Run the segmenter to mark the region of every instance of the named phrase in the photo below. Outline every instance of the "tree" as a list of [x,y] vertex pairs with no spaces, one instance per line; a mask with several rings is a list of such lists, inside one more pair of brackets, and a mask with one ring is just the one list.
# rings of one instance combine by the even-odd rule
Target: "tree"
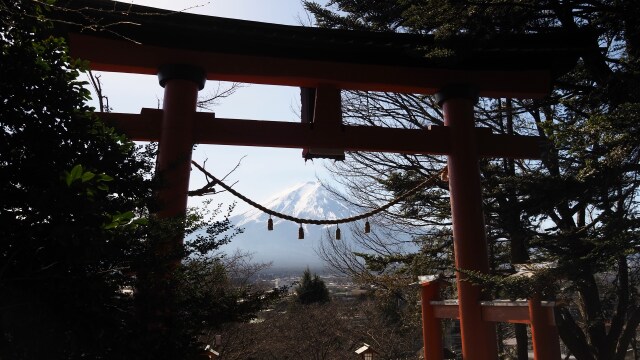
[[[144,353],[137,356],[197,358],[205,347],[204,336],[229,322],[247,322],[253,319],[262,308],[283,295],[282,289],[263,289],[254,287],[249,280],[256,273],[269,265],[250,262],[250,256],[242,253],[228,254],[219,251],[219,247],[229,242],[241,229],[234,228],[229,219],[233,206],[222,212],[222,205],[210,208],[205,201],[205,210],[190,210],[185,218],[161,220],[152,217],[144,239],[144,251],[137,257],[136,272],[136,315],[140,322],[135,339]],[[184,233],[186,240],[182,246],[162,256],[158,256],[156,243],[162,243]],[[154,297],[159,288],[167,296],[160,299]],[[152,313],[148,308],[166,312]],[[156,276],[158,270],[166,276]]]
[[251,323],[229,324],[222,329],[222,345],[219,349],[221,356],[227,359],[347,359],[354,357],[354,352],[364,342],[372,345],[382,359],[414,359],[422,345],[420,331],[410,326],[401,327],[388,323],[380,313],[376,303],[368,298],[361,298],[347,301],[336,300],[325,304],[290,304],[285,300],[272,306],[268,312],[261,313],[257,321]]
[[[482,99],[476,107],[478,123],[499,133],[532,134],[548,138],[549,146],[542,161],[487,160],[481,164],[485,197],[485,210],[494,270],[501,264],[528,261],[557,261],[557,275],[566,279],[563,288],[553,295],[568,305],[560,307],[559,328],[562,339],[578,359],[622,359],[638,326],[640,313],[634,289],[637,285],[638,185],[638,118],[640,106],[638,100],[638,7],[631,1],[562,2],[558,1],[524,1],[508,4],[498,1],[378,1],[371,3],[349,0],[335,0],[328,9],[307,1],[307,8],[322,26],[422,33],[444,39],[461,34],[482,38],[503,34],[544,33],[554,30],[577,32],[592,44],[592,51],[585,52],[574,70],[558,80],[553,94],[544,100]],[[375,205],[410,188],[421,179],[441,169],[444,165],[442,157],[400,156],[381,154],[353,153],[346,162],[335,167],[355,203]],[[442,115],[432,98],[419,95],[351,92],[343,97],[345,117],[351,123],[385,126],[418,127],[442,124]],[[383,221],[396,223],[412,230],[414,241],[423,249],[434,249],[450,240],[446,182],[420,193],[383,217]],[[414,254],[397,255],[381,246],[376,260],[387,272],[406,274],[416,267]],[[439,271],[435,264],[421,262],[420,266]],[[454,55],[463,49],[449,48],[445,53]],[[414,225],[428,229],[420,234]]]
[[151,182],[147,177],[153,167],[146,153],[137,150],[133,144],[97,120],[85,102],[90,94],[77,79],[81,64],[72,62],[68,57],[63,40],[49,35],[49,28],[40,5],[32,1],[0,3],[1,84],[0,119],[0,196],[3,200],[0,206],[0,236],[3,240],[0,246],[0,357],[16,359],[46,357],[61,358],[103,358],[121,357],[129,341],[130,325],[134,323],[132,298],[123,291],[134,284],[129,270],[140,248],[139,238],[142,222],[135,219],[144,214],[151,192]]
[[[227,257],[214,251],[236,234],[226,214],[222,213],[222,220],[213,220],[201,212],[190,212],[186,217],[161,221],[150,215],[154,209],[153,146],[140,148],[101,122],[86,103],[90,94],[78,76],[86,64],[69,58],[64,40],[52,35],[46,3],[25,0],[0,3],[0,199],[0,358],[15,359],[55,358],[60,359],[90,358],[94,359],[191,358],[201,349],[200,335],[224,321],[248,320],[263,304],[274,296],[237,282]],[[154,300],[141,296],[141,288],[160,285],[144,278],[168,260],[189,259],[179,265],[170,279],[162,279],[177,291],[172,303],[178,311],[170,337],[151,338],[140,309]],[[151,252],[154,243],[185,232],[194,238],[166,259],[160,259]]]
[[330,299],[328,290],[323,280],[315,273],[312,277],[309,269],[307,268],[304,272],[299,284],[295,290],[297,297],[297,301],[302,304],[325,303],[329,301]]

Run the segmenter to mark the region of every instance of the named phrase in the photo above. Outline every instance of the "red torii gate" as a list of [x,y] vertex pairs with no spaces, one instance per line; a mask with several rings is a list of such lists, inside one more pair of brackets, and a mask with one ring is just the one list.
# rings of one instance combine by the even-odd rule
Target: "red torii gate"
[[[192,147],[194,143],[317,149],[329,149],[447,155],[456,268],[485,272],[489,269],[478,161],[482,157],[538,158],[540,153],[537,137],[494,135],[487,129],[475,127],[473,109],[478,97],[540,98],[550,93],[552,80],[572,67],[584,47],[569,34],[515,36],[489,40],[456,39],[446,43],[436,43],[432,37],[406,34],[360,32],[276,25],[187,14],[102,0],[86,0],[70,4],[83,10],[61,12],[56,15],[66,24],[58,27],[69,40],[72,57],[90,60],[92,70],[148,74],[157,74],[164,89],[163,110],[143,109],[140,114],[99,114],[102,118],[136,140],[159,141],[157,170],[166,186],[158,193],[161,206],[158,217],[171,217],[183,214],[186,209]],[[313,118],[309,122],[297,123],[214,118],[214,113],[196,113],[197,94],[208,79],[264,84],[295,86],[315,89]],[[435,94],[443,110],[445,126],[426,129],[395,129],[345,125],[340,121],[340,89]],[[463,355],[465,359],[489,360],[497,358],[495,326],[483,317],[479,287],[462,280],[458,273],[457,286],[459,299],[454,316],[460,319]],[[425,57],[423,47],[452,46],[461,52],[454,58],[441,59]],[[425,329],[436,322],[424,323]]]

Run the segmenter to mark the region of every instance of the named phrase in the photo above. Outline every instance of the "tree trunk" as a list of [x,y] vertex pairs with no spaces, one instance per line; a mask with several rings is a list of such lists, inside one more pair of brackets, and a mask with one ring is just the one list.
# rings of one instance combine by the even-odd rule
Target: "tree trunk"
[[[509,217],[508,226],[508,230],[511,238],[510,255],[510,260],[512,264],[518,264],[527,262],[529,260],[524,231],[521,226],[520,221],[520,212],[515,212],[505,215]],[[527,324],[514,324],[517,352],[517,360],[528,360],[528,347]],[[507,98],[505,101],[505,110],[506,130],[508,135],[513,135],[514,131],[512,99]],[[506,159],[506,172],[510,175],[515,175],[515,167],[513,159]],[[516,196],[510,196],[508,201],[514,208],[518,208],[516,204],[518,200]]]
[[569,350],[574,355],[577,360],[595,360],[595,358],[591,352],[590,347],[583,331],[575,322],[572,316],[567,308],[561,308],[556,308],[555,314],[555,318],[559,334],[562,340]]

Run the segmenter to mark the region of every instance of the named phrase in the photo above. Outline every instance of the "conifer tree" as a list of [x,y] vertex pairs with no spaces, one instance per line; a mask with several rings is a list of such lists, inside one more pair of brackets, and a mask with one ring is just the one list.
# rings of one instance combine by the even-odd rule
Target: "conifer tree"
[[325,303],[329,301],[330,299],[328,290],[323,280],[315,273],[312,277],[310,270],[307,268],[304,272],[299,284],[295,289],[297,297],[297,302],[302,304]]
[[[592,45],[572,71],[558,79],[552,94],[543,100],[481,99],[476,108],[477,125],[491,128],[496,133],[536,135],[546,138],[548,145],[541,161],[485,160],[481,163],[488,234],[491,245],[492,267],[497,270],[504,264],[532,261],[557,263],[555,272],[562,285],[552,296],[562,301],[557,321],[562,339],[577,359],[623,359],[640,321],[640,309],[634,289],[637,285],[638,204],[639,134],[640,101],[638,5],[631,1],[562,2],[558,1],[522,1],[506,3],[501,1],[375,1],[335,0],[326,8],[312,2],[305,2],[320,26],[420,33],[442,39],[463,35],[478,39],[507,34],[548,33],[563,31],[579,34]],[[439,262],[415,261],[436,250],[443,252],[450,236],[446,182],[416,195],[382,219],[390,224],[408,229],[421,249],[420,254],[404,254],[380,249],[374,258],[377,274],[404,276],[408,274],[438,272]],[[335,172],[350,191],[349,197],[361,204],[374,204],[404,192],[423,178],[441,170],[445,159],[440,157],[353,153],[344,164],[336,165]],[[442,125],[440,110],[430,96],[407,94],[349,92],[344,95],[344,117],[351,123],[382,126],[422,128],[431,125]],[[463,49],[449,48],[446,53],[454,58]],[[504,292],[493,296],[510,296]],[[432,56],[426,48],[425,56]]]

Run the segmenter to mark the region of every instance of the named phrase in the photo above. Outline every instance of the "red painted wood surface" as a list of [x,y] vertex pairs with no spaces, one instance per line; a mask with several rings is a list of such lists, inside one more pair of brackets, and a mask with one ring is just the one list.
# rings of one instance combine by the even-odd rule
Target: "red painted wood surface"
[[534,356],[534,360],[557,360],[561,359],[561,355],[559,339],[559,335],[555,323],[549,324],[548,317],[548,312],[545,312],[542,307],[538,296],[535,296],[529,300],[529,313],[531,324],[531,332]]
[[[483,321],[494,322],[517,323],[531,324],[529,303],[523,301],[520,303],[508,302],[504,303],[500,302],[481,302],[482,316]],[[436,318],[441,319],[459,319],[458,301],[446,300],[448,301],[431,301],[431,310]],[[549,326],[555,326],[554,309],[554,303],[543,302],[539,310],[540,313],[537,319],[543,324]]]
[[[216,118],[212,113],[195,113],[193,143],[205,144],[231,145],[288,148],[333,148],[354,151],[388,152],[414,154],[448,154],[451,148],[450,129],[446,127],[433,126],[428,129],[407,129],[344,125],[340,127],[318,128],[305,123]],[[488,128],[475,128],[479,157],[501,157],[535,159],[541,156],[541,138],[532,136],[502,135],[491,134]],[[126,134],[134,141],[159,141],[163,110],[145,109],[138,114],[102,113],[98,115],[106,122]]]
[[161,188],[158,194],[160,210],[157,214],[162,219],[185,214],[187,204],[193,142],[194,117],[196,109],[198,84],[188,80],[174,79],[167,82],[165,87],[161,129],[156,172],[160,176]]
[[421,284],[421,299],[423,344],[424,348],[424,360],[443,360],[443,347],[441,321],[435,315],[431,301],[439,299],[440,282],[437,280],[432,282],[426,282]]
[[494,97],[529,98],[539,98],[548,94],[551,88],[551,72],[546,70],[510,71],[488,70],[451,70],[444,68],[429,68],[386,65],[373,65],[294,58],[271,57],[198,51],[175,48],[169,48],[140,44],[132,41],[107,39],[89,35],[69,33],[71,57],[90,60],[92,70],[155,75],[162,64],[183,63],[201,67],[206,71],[207,79],[226,81],[316,88],[327,84],[339,89],[409,93],[432,94],[451,84],[462,83],[472,85],[478,89],[481,96]]
[[[488,252],[483,213],[477,145],[473,109],[475,100],[463,97],[452,97],[443,101],[443,109],[445,124],[451,131],[451,152],[448,157],[449,185],[451,202],[455,265],[457,269],[471,270],[485,273],[489,273]],[[457,283],[463,356],[465,360],[495,360],[497,356],[497,346],[495,324],[483,321],[481,307],[481,288],[465,280],[465,276],[458,271]]]

